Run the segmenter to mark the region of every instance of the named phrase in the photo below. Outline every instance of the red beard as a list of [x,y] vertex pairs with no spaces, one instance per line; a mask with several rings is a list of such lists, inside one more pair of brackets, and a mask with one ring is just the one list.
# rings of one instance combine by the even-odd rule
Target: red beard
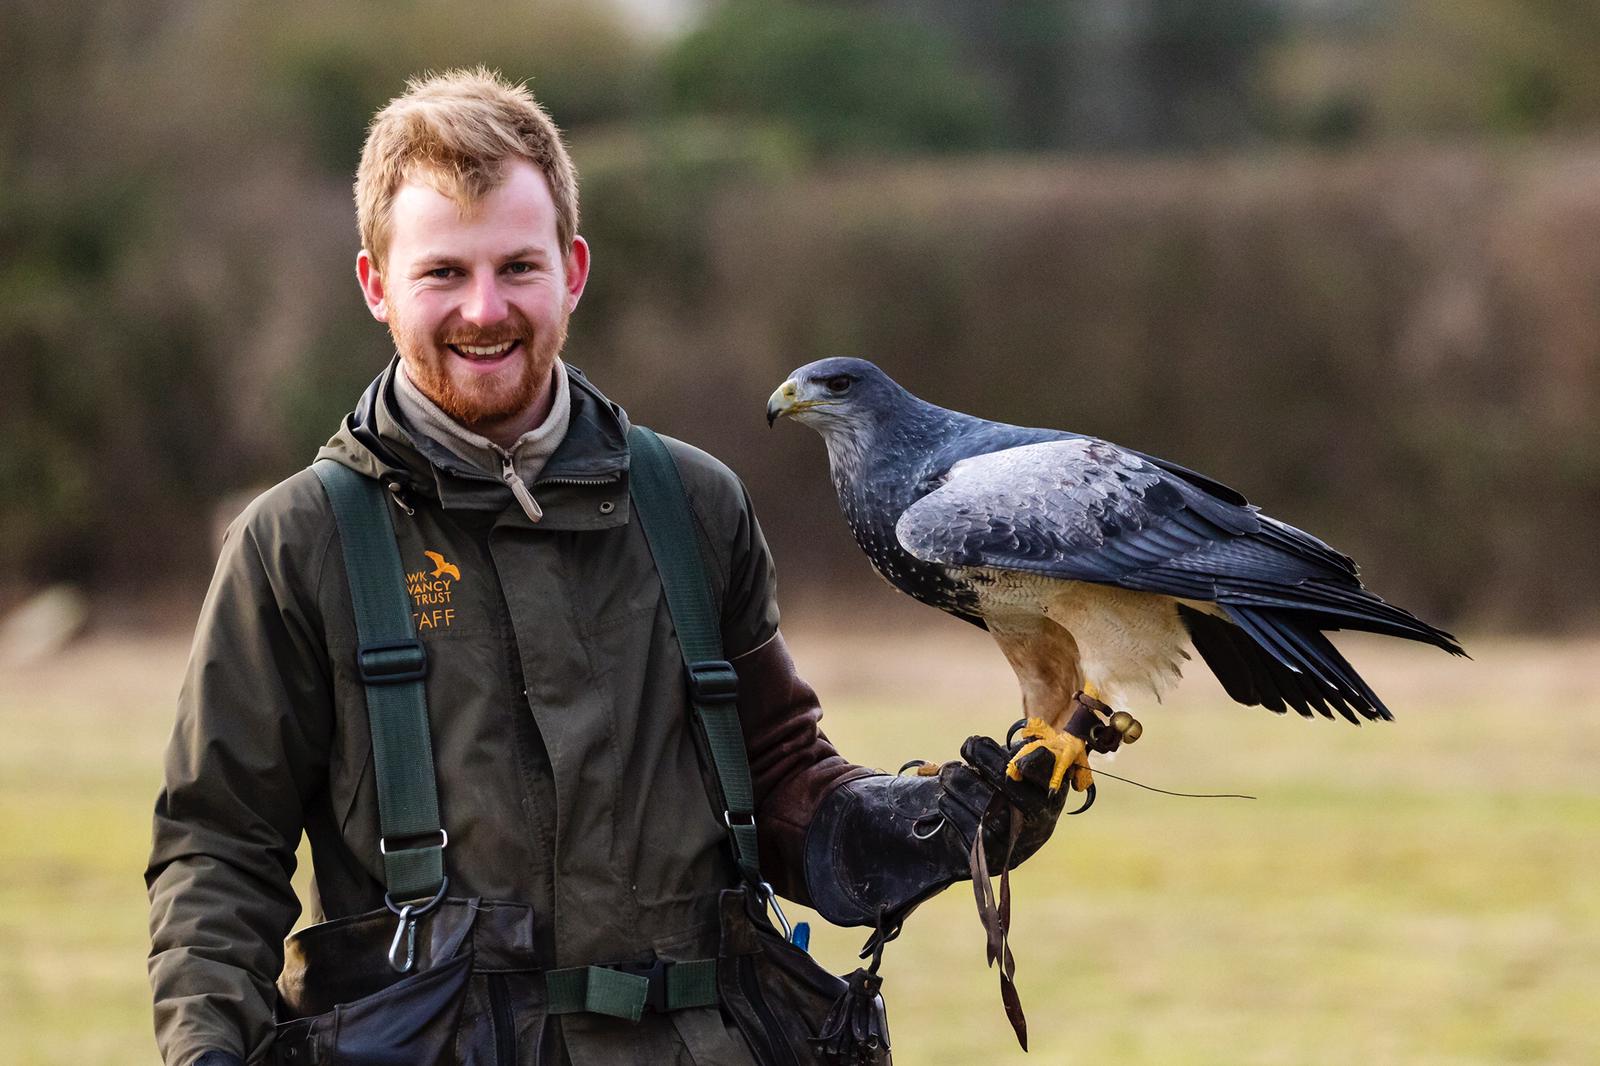
[[[484,331],[457,328],[436,338],[423,337],[397,323],[391,323],[391,334],[415,386],[455,421],[477,432],[527,411],[550,378],[555,359],[563,349],[567,334],[568,316],[564,314],[555,331],[537,335],[523,315],[513,307],[508,321],[501,327]],[[513,378],[502,373],[480,376],[451,374],[450,363],[460,358],[447,345],[494,346],[511,340],[520,342],[507,358],[518,361]]]

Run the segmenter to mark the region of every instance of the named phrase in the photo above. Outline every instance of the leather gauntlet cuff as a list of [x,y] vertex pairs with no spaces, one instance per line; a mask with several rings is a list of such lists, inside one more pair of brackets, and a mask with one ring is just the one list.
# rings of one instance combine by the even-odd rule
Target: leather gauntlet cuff
[[[971,737],[961,749],[965,761],[944,764],[936,776],[878,775],[854,779],[837,787],[818,809],[805,838],[804,873],[812,904],[828,921],[842,925],[878,925],[882,915],[888,925],[900,920],[918,904],[949,885],[969,878],[972,841],[982,826],[985,854],[992,869],[1018,865],[1037,850],[1051,834],[1069,791],[1048,792],[1049,753],[1024,760],[1022,781],[1013,781],[1004,775],[1011,753],[988,737]],[[1012,809],[1022,814],[1022,829],[1010,856],[1005,855]],[[997,791],[1010,800],[985,816]]]
[[203,1054],[194,1062],[193,1066],[244,1066],[244,1061],[232,1053],[218,1050],[210,1050]]

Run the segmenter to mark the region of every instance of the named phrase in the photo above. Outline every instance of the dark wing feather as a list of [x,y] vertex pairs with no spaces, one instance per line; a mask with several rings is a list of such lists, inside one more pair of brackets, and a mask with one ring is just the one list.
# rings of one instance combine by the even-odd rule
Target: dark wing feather
[[[1259,530],[1260,521],[1252,510],[1209,497],[1137,456],[1092,437],[1028,444],[965,458],[951,467],[938,487],[903,511],[895,527],[901,545],[916,558],[954,566],[984,566],[1039,572],[1056,578],[1118,584],[1130,576],[1156,569],[1207,545]],[[1174,575],[1175,584],[1204,593],[1204,580]]]
[[1388,719],[1390,712],[1320,631],[1341,628],[1366,630],[1418,640],[1461,654],[1455,639],[1361,588],[1354,561],[1309,534],[1261,514],[1230,489],[1226,499],[1204,490],[1205,479],[1184,470],[1169,471],[1151,460],[1092,437],[1030,444],[969,457],[951,467],[941,485],[904,511],[895,529],[902,546],[916,558],[946,565],[1028,571],[1063,580],[1095,582],[1185,599],[1217,603],[1233,624],[1222,636],[1207,625],[1195,645],[1216,673],[1231,676],[1230,696],[1282,710],[1292,706],[1301,712]]
[[[1212,598],[1206,576],[1175,571],[1173,564],[1201,550],[1226,545],[1262,529],[1262,520],[1254,510],[1212,497],[1138,456],[1098,439],[1078,438],[1030,444],[968,457],[953,465],[936,488],[905,510],[895,528],[903,548],[920,559],[956,566],[983,566],[1032,571],[1063,579],[1115,584],[1142,580],[1171,595]],[[1237,553],[1240,564],[1248,564],[1247,553]]]

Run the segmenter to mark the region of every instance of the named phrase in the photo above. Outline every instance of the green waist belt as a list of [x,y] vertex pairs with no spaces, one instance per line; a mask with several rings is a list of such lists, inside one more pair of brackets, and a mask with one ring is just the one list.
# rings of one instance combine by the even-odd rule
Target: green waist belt
[[716,960],[667,961],[658,959],[648,964],[589,965],[546,971],[547,1010],[551,1014],[592,1013],[638,1021],[645,1011],[660,1012],[715,1005],[718,1001],[716,982]]

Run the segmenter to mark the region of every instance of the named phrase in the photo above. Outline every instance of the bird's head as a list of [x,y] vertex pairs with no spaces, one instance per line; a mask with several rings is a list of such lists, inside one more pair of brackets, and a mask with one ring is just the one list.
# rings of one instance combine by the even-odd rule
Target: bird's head
[[787,416],[816,429],[826,437],[835,432],[867,429],[884,417],[908,394],[872,362],[856,358],[834,357],[813,362],[796,369],[770,396],[767,407],[767,419],[770,427],[778,418]]

